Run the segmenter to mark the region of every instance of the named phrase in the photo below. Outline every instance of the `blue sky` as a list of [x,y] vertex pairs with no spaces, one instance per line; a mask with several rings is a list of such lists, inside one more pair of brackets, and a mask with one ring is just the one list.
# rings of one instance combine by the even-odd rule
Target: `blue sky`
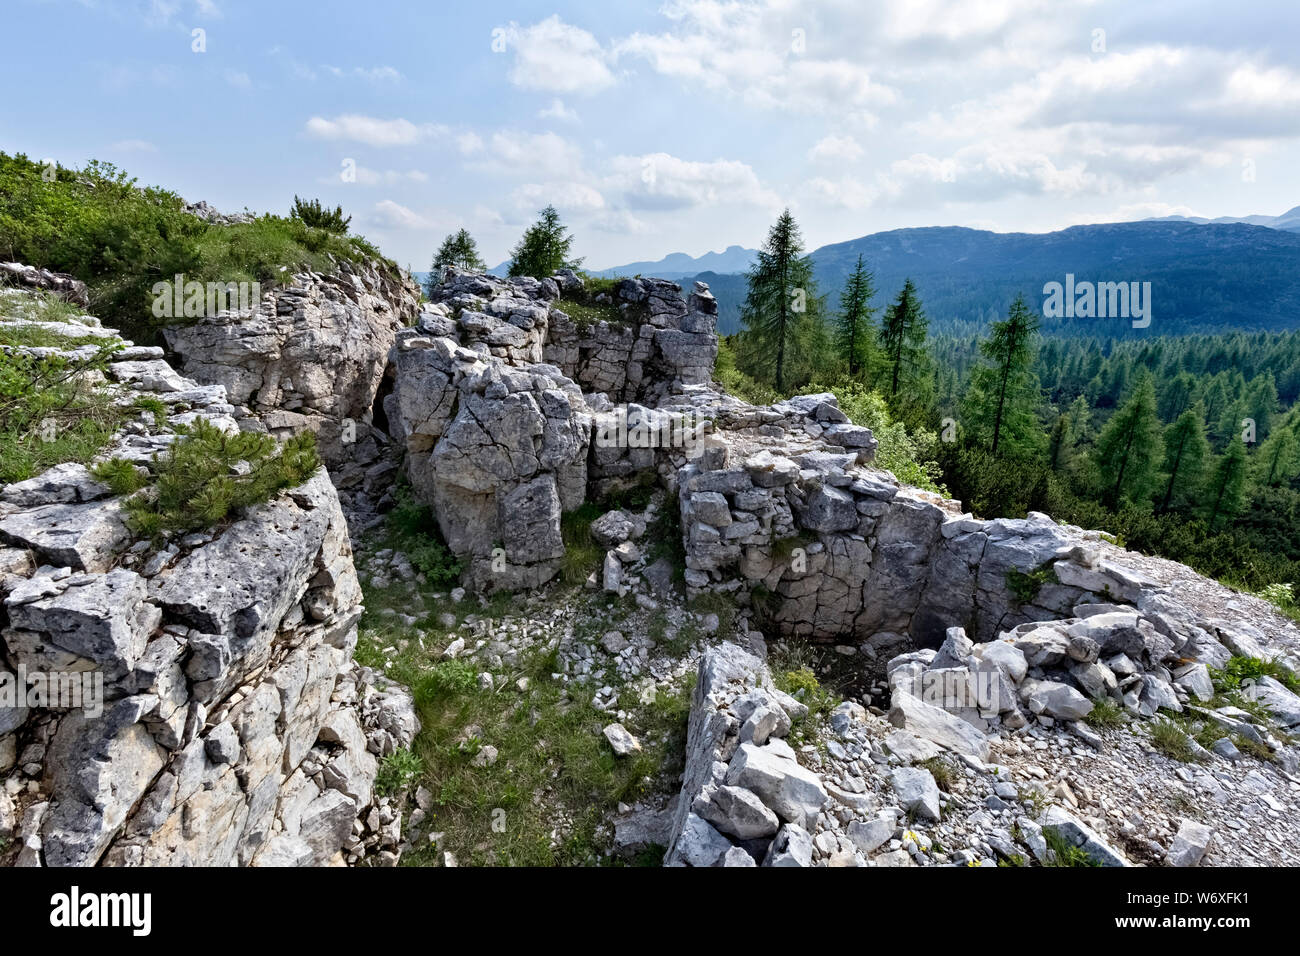
[[343,204],[361,231],[397,260],[423,270],[441,237],[462,225],[474,232],[489,263],[499,262],[542,204],[555,203],[577,236],[576,252],[595,268],[682,251],[696,255],[732,244],[756,245],[784,205],[800,220],[809,247],[903,226],[954,225],[1026,232],[1149,216],[1277,214],[1300,203],[1300,3],[1276,2],[989,0],[671,0],[667,2],[459,3],[251,0],[6,0],[0,149],[79,165],[91,157],[115,162],[140,178],[228,210],[285,211],[295,193]]

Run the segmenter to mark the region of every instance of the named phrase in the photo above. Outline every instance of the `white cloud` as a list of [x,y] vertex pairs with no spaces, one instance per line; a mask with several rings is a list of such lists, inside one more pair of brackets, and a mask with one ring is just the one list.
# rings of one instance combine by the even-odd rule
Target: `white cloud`
[[400,82],[403,78],[402,74],[395,68],[391,66],[378,66],[369,68],[355,67],[350,70],[330,65],[323,65],[322,69],[336,78],[357,78],[371,83]]
[[132,152],[136,153],[149,152],[157,152],[157,146],[151,142],[140,139],[125,139],[116,142],[110,145],[109,150],[117,152]]
[[577,112],[567,107],[561,99],[556,98],[551,101],[551,104],[538,112],[538,117],[544,119],[551,119],[568,123],[576,123],[580,121]]
[[802,112],[847,114],[869,125],[875,121],[874,109],[899,102],[898,90],[873,79],[864,59],[851,44],[827,53],[827,30],[809,31],[810,23],[819,19],[823,8],[835,8],[836,3],[804,4],[796,8],[784,0],[748,3],[726,2],[719,0],[673,0],[662,9],[675,25],[671,31],[657,34],[635,33],[615,44],[617,56],[646,61],[655,72],[733,96],[754,107]]
[[815,177],[804,184],[801,194],[814,204],[858,211],[871,207],[880,195],[879,189],[856,179],[846,177],[834,180],[823,177]]
[[609,55],[594,36],[586,30],[564,23],[556,14],[538,23],[522,28],[513,21],[503,30],[507,49],[513,53],[513,63],[507,76],[513,84],[524,89],[587,95],[598,92],[614,84],[615,78],[608,65]]
[[549,204],[564,212],[583,213],[604,209],[607,203],[601,192],[586,183],[570,182],[531,183],[518,187],[511,196],[516,206],[527,210],[539,209]]
[[[397,186],[405,184],[415,184],[427,182],[430,178],[425,172],[416,169],[402,170],[387,169],[377,170],[358,165],[352,170],[356,176],[352,181],[363,186]],[[344,181],[340,172],[319,178],[318,182],[325,184],[332,184]]]
[[611,187],[620,190],[629,206],[644,209],[680,209],[694,206],[736,203],[752,204],[772,208],[780,205],[779,197],[762,185],[757,175],[749,165],[735,160],[717,160],[709,162],[689,161],[661,152],[637,156],[617,156],[612,163],[614,172],[609,181]]
[[462,154],[472,161],[475,167],[501,175],[525,176],[543,178],[571,178],[581,173],[581,152],[575,144],[552,132],[535,134],[514,130],[503,130],[493,133],[487,141],[474,132],[464,133],[457,138],[457,144]]
[[413,145],[437,134],[441,128],[429,124],[419,125],[402,118],[388,120],[357,114],[344,114],[331,119],[315,116],[308,120],[306,127],[307,132],[314,137],[322,139],[352,141],[375,147],[385,147]]
[[434,222],[419,214],[407,207],[392,200],[382,200],[375,205],[374,209],[376,217],[380,224],[389,228],[402,229],[426,229],[434,227]]
[[234,70],[225,70],[224,77],[227,83],[235,88],[244,90],[251,89],[252,85],[251,79],[246,72]]
[[808,152],[808,157],[810,161],[829,163],[854,162],[860,159],[863,155],[864,151],[861,145],[851,136],[839,136],[831,134],[818,141]]

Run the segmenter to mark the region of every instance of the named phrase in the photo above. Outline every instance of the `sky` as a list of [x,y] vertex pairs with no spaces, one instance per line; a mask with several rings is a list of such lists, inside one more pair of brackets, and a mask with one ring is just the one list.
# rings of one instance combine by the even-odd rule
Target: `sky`
[[759,244],[783,207],[793,211],[809,249],[892,228],[946,225],[1028,232],[1165,215],[1276,215],[1300,203],[1300,3],[1205,0],[671,0],[574,0],[562,3],[233,0],[3,0],[6,37],[1,65],[0,150],[78,166],[92,158],[113,162],[140,179],[229,211],[287,212],[294,195],[317,197],[353,215],[352,226],[398,262],[422,271],[446,233],[469,228],[489,265],[501,262],[542,205],[554,203],[575,235],[574,251],[590,268]]

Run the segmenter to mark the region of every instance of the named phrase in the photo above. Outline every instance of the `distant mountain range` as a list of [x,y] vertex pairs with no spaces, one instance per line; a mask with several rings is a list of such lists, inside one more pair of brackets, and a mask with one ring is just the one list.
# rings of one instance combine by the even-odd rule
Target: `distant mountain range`
[[[1043,331],[1057,334],[1119,336],[1300,328],[1300,232],[1242,224],[1198,224],[1173,220],[1078,226],[1046,234],[996,233],[953,226],[894,230],[822,247],[811,253],[818,287],[832,310],[838,308],[839,294],[860,253],[874,275],[877,292],[872,304],[881,308],[894,298],[908,277],[915,282],[934,331],[976,335],[1005,312],[1017,294],[1023,294],[1035,308],[1042,307],[1046,282],[1065,282],[1068,273],[1079,282],[1151,282],[1153,321],[1149,328],[1136,330],[1124,319],[1043,319]],[[684,278],[683,284],[696,280],[707,282],[719,302],[719,330],[725,335],[738,330],[740,309],[746,293],[745,275],[712,272]]]
[[[1048,233],[997,233],[960,227],[931,227],[891,230],[817,248],[811,253],[815,278],[831,312],[838,308],[840,292],[860,253],[874,276],[877,293],[872,304],[879,309],[894,299],[908,277],[916,284],[933,331],[965,335],[981,334],[989,322],[1004,315],[1015,295],[1022,293],[1037,310],[1044,301],[1044,285],[1073,275],[1075,282],[1150,282],[1153,310],[1151,327],[1136,330],[1125,318],[1043,319],[1044,331],[1058,334],[1116,336],[1259,330],[1300,329],[1300,209],[1299,205],[1280,215],[1214,219],[1165,217],[1132,222],[1083,225]],[[734,245],[696,257],[680,253],[591,272],[600,277],[643,275],[672,279],[687,288],[695,280],[706,282],[719,301],[719,332],[736,332],[755,250]],[[509,266],[508,260],[489,271],[504,276]]]
[[1300,232],[1300,206],[1297,206],[1278,216],[1256,215],[1237,218],[1227,217],[1208,219],[1201,217],[1190,217],[1174,216],[1153,218],[1143,221],[1175,221],[1199,224],[1244,224]]
[[684,253],[673,253],[655,262],[643,261],[591,272],[595,276],[608,278],[641,275],[675,280],[696,275],[703,272],[728,273],[744,273],[752,266],[757,251],[733,244],[721,252],[710,252],[697,257],[692,257]]

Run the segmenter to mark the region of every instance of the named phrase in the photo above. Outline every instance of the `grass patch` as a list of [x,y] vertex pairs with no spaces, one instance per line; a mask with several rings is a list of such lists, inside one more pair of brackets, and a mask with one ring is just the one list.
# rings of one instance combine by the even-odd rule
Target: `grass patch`
[[1053,828],[1043,828],[1043,836],[1048,848],[1052,853],[1055,861],[1048,865],[1059,867],[1100,867],[1099,863],[1090,856],[1081,848],[1072,844],[1057,830]]
[[603,322],[613,326],[628,326],[633,325],[620,309],[612,303],[581,302],[571,299],[562,298],[555,303],[555,307],[570,317],[577,326],[580,332],[585,334],[593,327]]
[[[480,689],[474,676],[477,666],[471,661],[414,662],[422,677],[411,682],[423,728],[412,749],[424,763],[417,782],[428,788],[435,798],[428,828],[444,835],[436,847],[421,847],[403,859],[409,865],[430,865],[441,851],[452,851],[463,865],[588,865],[603,861],[606,843],[600,825],[621,801],[632,801],[645,793],[660,774],[679,772],[692,687],[688,680],[672,691],[662,691],[627,727],[641,741],[642,753],[624,758],[615,757],[601,731],[613,718],[589,705],[585,692],[571,696],[549,676],[557,669],[556,651],[538,649],[521,661],[496,692]],[[491,765],[475,766],[474,756],[489,744],[497,750],[497,759]],[[531,679],[526,693],[516,692],[514,682],[521,675]],[[466,728],[477,728],[472,738],[466,738]]]
[[1300,693],[1300,680],[1290,671],[1275,661],[1265,661],[1257,658],[1238,655],[1229,659],[1223,669],[1210,669],[1211,678],[1217,691],[1227,694],[1240,691],[1244,683],[1254,683],[1264,676],[1271,677],[1281,683],[1294,693]]
[[593,570],[599,572],[605,551],[591,538],[590,529],[592,522],[605,512],[599,503],[587,501],[577,508],[563,514],[561,518],[561,531],[565,549],[561,570],[562,579],[567,583],[582,585]]
[[1167,716],[1158,719],[1151,724],[1150,735],[1153,746],[1167,757],[1182,762],[1194,762],[1197,758],[1192,743],[1192,738],[1173,720]]
[[1122,725],[1125,721],[1124,711],[1119,704],[1109,697],[1093,698],[1093,708],[1084,718],[1086,723],[1097,729],[1111,729]]
[[947,793],[951,793],[955,778],[954,772],[948,762],[940,756],[936,756],[918,762],[916,766],[929,771],[939,789]]
[[0,346],[7,346],[19,348],[52,348],[68,351],[84,346],[100,346],[112,341],[101,336],[87,335],[70,335],[36,326],[8,323],[0,323]]

